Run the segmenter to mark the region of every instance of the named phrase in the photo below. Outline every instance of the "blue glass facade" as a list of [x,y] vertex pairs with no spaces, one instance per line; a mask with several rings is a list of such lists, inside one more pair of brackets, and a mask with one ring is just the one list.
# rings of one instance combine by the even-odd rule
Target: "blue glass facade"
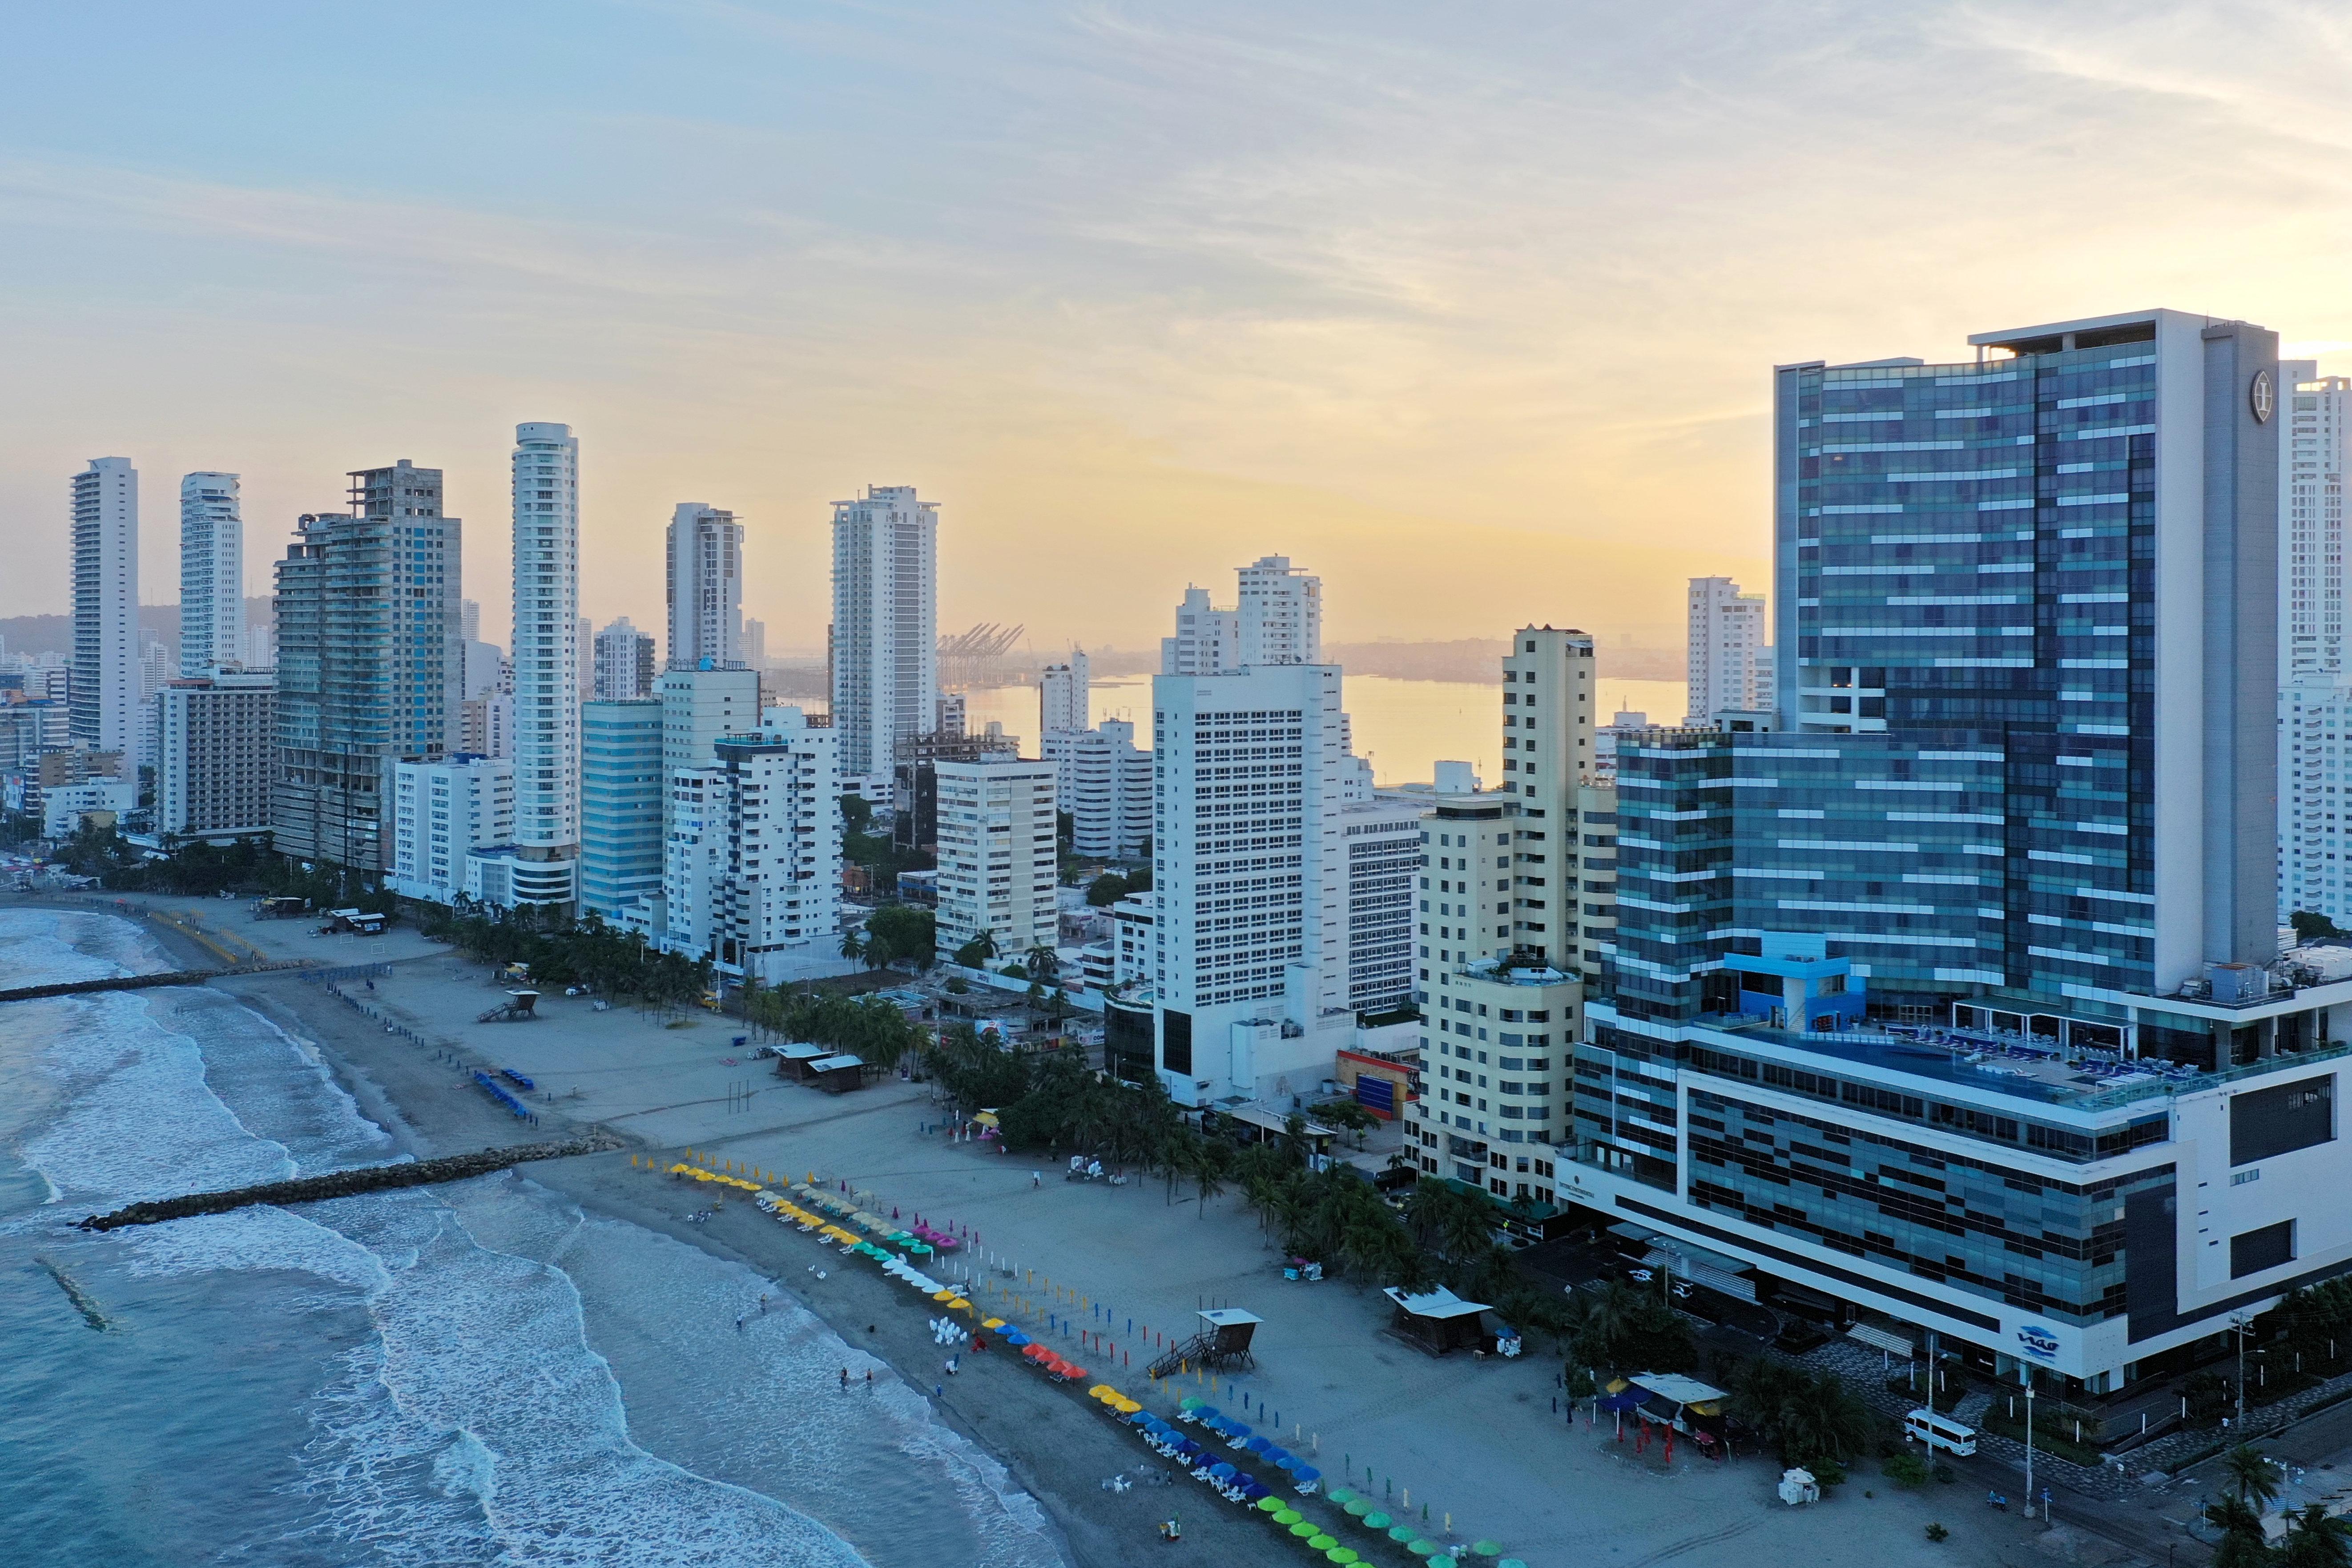
[[640,897],[661,892],[663,880],[662,703],[657,700],[600,700],[582,703],[582,768],[580,907],[612,921]]
[[2276,339],[2261,329],[2161,312],[1983,337],[1979,362],[1788,365],[1775,372],[1776,721],[1769,731],[1658,731],[1618,742],[1618,923],[1576,1065],[1572,1158],[1592,1205],[2004,1354],[2105,1380],[2245,1296],[2214,1260],[2263,1207],[2228,1176],[2236,1219],[2216,1218],[2215,1173],[2235,1168],[2210,1131],[2232,1082],[2339,1056],[2346,996],[2272,985],[2275,447],[2263,408]]

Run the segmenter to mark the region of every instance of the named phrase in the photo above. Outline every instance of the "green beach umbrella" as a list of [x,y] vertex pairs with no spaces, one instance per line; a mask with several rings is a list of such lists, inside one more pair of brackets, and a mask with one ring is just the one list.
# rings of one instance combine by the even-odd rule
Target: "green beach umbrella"
[[1311,1550],[1327,1552],[1338,1545],[1337,1539],[1318,1531],[1316,1534],[1307,1539],[1307,1545]]
[[1348,1489],[1343,1487],[1330,1489],[1325,1494],[1329,1500],[1338,1504],[1345,1504],[1357,1495]]
[[1523,1560],[1512,1558],[1502,1559],[1496,1568],[1528,1568]]
[[1319,1528],[1311,1521],[1302,1521],[1289,1526],[1289,1532],[1304,1541],[1319,1533]]
[[1491,1540],[1482,1539],[1473,1543],[1470,1548],[1471,1552],[1478,1556],[1498,1557],[1503,1550],[1499,1543]]
[[1385,1531],[1391,1527],[1394,1521],[1385,1512],[1374,1511],[1364,1515],[1361,1521],[1367,1528],[1377,1531]]
[[1442,1554],[1430,1557],[1426,1562],[1424,1568],[1457,1568],[1457,1559],[1451,1555]]
[[1351,1548],[1336,1546],[1326,1552],[1327,1560],[1344,1568],[1358,1563],[1360,1560],[1359,1554]]
[[1270,1495],[1259,1499],[1255,1506],[1258,1510],[1271,1513],[1281,1511],[1285,1506],[1283,1500]]
[[1294,1510],[1284,1508],[1277,1510],[1274,1515],[1274,1522],[1279,1525],[1287,1526],[1296,1524],[1303,1519],[1303,1515]]
[[1345,1500],[1344,1506],[1345,1511],[1353,1516],[1360,1518],[1369,1514],[1371,1510],[1371,1505],[1369,1500],[1352,1496]]
[[1397,1524],[1390,1528],[1387,1532],[1391,1539],[1401,1543],[1412,1541],[1417,1534],[1416,1531],[1408,1525]]
[[1417,1537],[1406,1542],[1405,1548],[1408,1552],[1418,1557],[1428,1558],[1438,1552],[1438,1543],[1426,1539]]

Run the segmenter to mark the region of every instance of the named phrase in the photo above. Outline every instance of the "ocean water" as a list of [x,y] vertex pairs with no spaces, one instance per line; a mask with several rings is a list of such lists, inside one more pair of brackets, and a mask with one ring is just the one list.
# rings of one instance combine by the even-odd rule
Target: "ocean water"
[[[0,1005],[0,1557],[12,1564],[585,1564],[1049,1568],[1062,1561],[1043,1512],[987,1455],[933,1420],[927,1401],[836,1336],[776,1282],[650,1231],[593,1215],[513,1172],[450,1185],[88,1236],[73,1222],[131,1200],[394,1159],[393,1143],[333,1082],[312,1048],[218,992],[171,988]],[[170,967],[130,923],[96,914],[0,911],[0,986]],[[871,1366],[877,1388],[840,1393],[838,1369]]]

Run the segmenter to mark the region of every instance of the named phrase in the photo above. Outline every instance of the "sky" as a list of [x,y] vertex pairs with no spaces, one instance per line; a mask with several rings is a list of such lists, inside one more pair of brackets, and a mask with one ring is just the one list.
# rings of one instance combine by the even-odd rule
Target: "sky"
[[829,504],[871,484],[913,484],[941,505],[940,624],[1024,623],[1033,647],[1150,646],[1189,582],[1231,595],[1234,566],[1277,552],[1321,574],[1332,641],[1497,637],[1526,622],[1585,626],[1611,643],[1677,646],[1684,577],[1723,572],[1761,588],[1768,546],[1769,367],[1789,361],[1968,357],[1967,333],[2158,305],[2263,322],[2332,374],[2352,374],[2352,13],[2340,5],[2129,2],[1471,4],[909,5],[738,0],[408,1],[397,6],[118,3],[18,8],[0,67],[0,616],[67,608],[68,479],[90,456],[130,456],[143,475],[142,599],[175,600],[177,476],[209,468],[244,475],[247,590],[264,594],[296,514],[341,505],[344,470],[404,458],[445,470],[487,637],[507,625],[506,463],[517,421],[568,421],[583,444],[583,609],[662,626],[661,531],[679,500],[731,508],[747,525],[746,612],[766,620],[771,651],[822,648],[829,598]]

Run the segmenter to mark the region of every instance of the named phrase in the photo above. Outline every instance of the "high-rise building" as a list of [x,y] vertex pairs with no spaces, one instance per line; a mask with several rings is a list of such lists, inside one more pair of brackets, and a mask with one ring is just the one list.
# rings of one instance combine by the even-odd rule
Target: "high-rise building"
[[248,622],[246,632],[242,663],[247,670],[270,670],[276,667],[276,635],[274,624],[268,622]]
[[656,679],[656,695],[662,705],[662,759],[665,776],[711,763],[713,744],[722,736],[747,733],[758,728],[761,718],[757,671],[737,668],[665,670]]
[[1090,701],[1088,660],[1083,648],[1074,648],[1069,661],[1046,666],[1041,670],[1039,683],[1041,735],[1058,731],[1083,731],[1090,727],[1089,707]]
[[1612,923],[1615,889],[1613,791],[1598,774],[1597,679],[1593,640],[1585,633],[1546,626],[1518,628],[1504,662],[1503,712],[1504,789],[1518,796],[1519,819],[1515,826],[1515,915],[1511,943],[1554,965],[1597,982],[1601,965],[1601,935]]
[[[660,893],[663,878],[663,704],[656,699],[592,700],[582,710],[582,832],[580,903],[582,910],[617,921],[642,898]],[[649,664],[651,638],[642,639]]]
[[1727,710],[1750,710],[1771,706],[1773,678],[1765,600],[1759,595],[1744,595],[1737,584],[1725,577],[1690,578],[1687,599],[1687,711],[1684,724],[1696,727],[1713,722],[1716,713]]
[[513,836],[513,764],[509,760],[456,752],[432,761],[404,760],[393,765],[392,854],[387,868],[394,889],[403,897],[452,906],[462,897],[499,906],[509,904],[503,864],[474,865],[475,851],[511,844]]
[[473,599],[462,599],[461,604],[461,639],[470,644],[480,640],[480,604]]
[[1162,673],[1171,675],[1207,675],[1219,673],[1240,665],[1238,611],[1213,606],[1208,590],[1189,585],[1177,611],[1175,636],[1162,639]]
[[834,503],[832,710],[845,779],[888,779],[902,744],[933,727],[938,689],[936,543],[939,503],[921,501],[912,486],[869,487],[861,498]]
[[1341,807],[1370,795],[1363,763],[1347,753],[1339,668],[1287,664],[1209,676],[1158,676],[1153,685],[1155,798],[1153,846],[1158,1062],[1162,1083],[1181,1105],[1277,1093],[1282,1083],[1318,1082],[1353,1028],[1348,955],[1346,839],[1327,830]]
[[2352,377],[2319,377],[2315,361],[2287,361],[2280,364],[2282,407],[2287,417],[2280,421],[2281,683],[2344,671],[2345,556],[2345,477],[2352,466]]
[[1576,1074],[1576,1143],[1564,1195],[1746,1276],[1839,1298],[1874,1319],[1975,1346],[2005,1377],[2032,1365],[2102,1394],[2352,1259],[2352,1197],[2330,1108],[2351,984],[2280,959],[2273,924],[2279,377],[2274,334],[2245,323],[2155,310],[1978,335],[1973,361],[1786,365],[1776,372],[1775,578],[1780,711],[1770,732],[1675,731],[1619,741],[1618,923]]
[[665,846],[664,902],[667,920],[661,942],[666,950],[710,960],[722,974],[774,984],[841,971],[841,819],[834,732],[791,706],[768,710],[753,731],[719,738],[706,763],[669,773],[669,827]]
[[1243,666],[1321,663],[1322,605],[1320,578],[1294,566],[1287,556],[1269,555],[1238,570],[1238,655]]
[[271,777],[274,763],[273,679],[268,673],[219,670],[208,676],[171,680],[158,695],[159,734],[154,826],[160,835],[225,840],[266,834],[271,826]]
[[578,613],[578,442],[565,424],[532,422],[519,425],[512,459],[514,742],[515,836],[504,881],[511,903],[569,907],[575,902],[579,847],[580,721],[579,673],[583,654]]
[[139,504],[137,474],[129,458],[95,458],[72,480],[72,560],[74,659],[71,700],[74,744],[128,754],[137,750]]
[[742,642],[744,664],[757,670],[765,669],[767,666],[766,628],[764,621],[747,617],[743,622]]
[[274,848],[291,858],[367,870],[382,869],[389,848],[385,795],[391,761],[400,757],[435,759],[451,750],[460,720],[459,599],[463,523],[442,513],[442,473],[402,460],[388,468],[351,472],[351,511],[304,515],[298,521],[297,541],[276,565],[278,654],[275,706],[277,763],[271,810]]
[[511,671],[504,650],[498,644],[468,639],[462,644],[464,697],[468,700],[493,693],[512,693]]
[[602,700],[632,700],[650,697],[655,670],[654,639],[634,627],[627,616],[619,617],[595,636],[593,648],[593,693]]
[[576,674],[579,698],[583,700],[593,694],[593,624],[588,616],[574,616],[573,647],[576,651]]
[[2296,913],[2319,914],[2343,928],[2352,928],[2352,686],[2339,674],[2312,674],[2282,690],[2279,864],[2280,920]]
[[1347,923],[1348,1005],[1359,1014],[1378,1013],[1412,1003],[1415,996],[1414,928],[1415,890],[1423,861],[1423,808],[1419,803],[1378,798],[1350,803],[1334,813],[1325,827],[1326,837],[1337,840],[1337,857],[1346,879],[1342,908]]
[[1072,818],[1072,848],[1076,855],[1119,858],[1142,854],[1152,830],[1153,788],[1152,752],[1134,745],[1135,727],[1129,721],[1108,720],[1092,730],[1051,729],[1044,736],[1045,759],[1056,769],[1057,808]]
[[514,700],[510,694],[494,689],[481,696],[467,699],[460,706],[460,732],[456,750],[470,754],[511,760],[513,754]]
[[1033,948],[1056,944],[1055,766],[1005,753],[984,753],[969,761],[940,761],[935,767],[938,799],[938,945],[950,954],[983,932],[991,934],[998,955],[1016,961]]
[[742,529],[733,513],[697,502],[678,502],[667,531],[667,586],[668,611],[667,668],[680,669],[743,668],[745,662],[740,609]]
[[183,477],[180,500],[181,572],[180,674],[197,678],[215,668],[239,667],[246,659],[239,479],[235,473],[198,472]]

